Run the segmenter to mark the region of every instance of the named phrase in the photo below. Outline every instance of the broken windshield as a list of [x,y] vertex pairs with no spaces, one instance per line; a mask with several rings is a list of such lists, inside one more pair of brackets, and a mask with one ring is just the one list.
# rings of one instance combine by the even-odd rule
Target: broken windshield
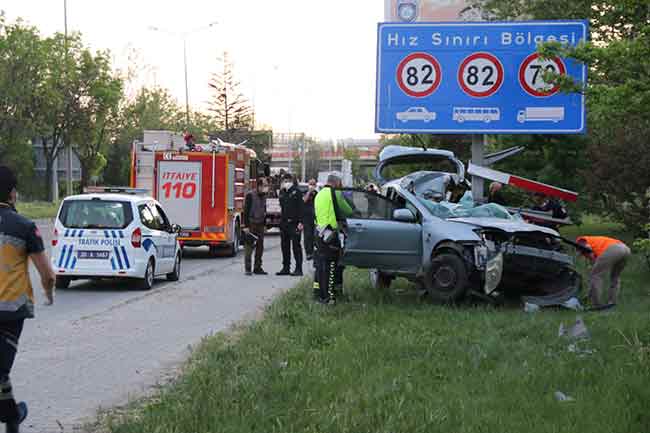
[[475,206],[470,192],[468,191],[463,196],[459,203],[454,203],[447,201],[436,201],[436,196],[431,197],[419,196],[417,198],[429,211],[433,215],[441,219],[460,218],[474,217],[485,218],[495,218],[507,220],[515,220],[516,218],[509,213],[507,209],[502,206],[495,203],[491,203]]

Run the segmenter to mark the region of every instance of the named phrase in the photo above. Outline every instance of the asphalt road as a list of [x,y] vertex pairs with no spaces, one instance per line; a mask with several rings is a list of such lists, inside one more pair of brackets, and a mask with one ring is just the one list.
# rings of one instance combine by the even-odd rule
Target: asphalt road
[[[114,281],[94,283],[74,282],[69,289],[57,291],[54,306],[45,306],[39,278],[32,268],[32,278],[37,300],[35,320],[27,320],[11,378],[17,398],[28,402],[30,414],[21,431],[42,433],[71,432],[77,426],[92,419],[98,409],[121,405],[147,392],[186,359],[191,349],[207,335],[228,329],[232,325],[259,312],[274,296],[297,283],[295,277],[258,276],[248,277],[243,274],[243,251],[235,258],[210,258],[204,250],[188,250],[183,262],[181,280],[172,284],[160,279],[151,291],[145,292],[134,290]],[[266,239],[265,269],[271,274],[280,269],[279,236],[271,234]],[[38,225],[49,246],[52,230],[51,224],[43,222]]]

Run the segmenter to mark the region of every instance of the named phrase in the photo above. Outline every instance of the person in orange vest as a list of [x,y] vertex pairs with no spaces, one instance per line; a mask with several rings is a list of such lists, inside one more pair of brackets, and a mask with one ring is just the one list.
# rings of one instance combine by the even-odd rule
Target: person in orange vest
[[590,284],[589,297],[593,306],[601,306],[600,301],[600,294],[603,283],[607,273],[610,273],[611,280],[608,295],[608,304],[615,305],[617,301],[617,295],[620,289],[620,276],[631,253],[630,249],[621,241],[616,239],[602,236],[583,236],[577,238],[576,242],[580,245],[587,248],[579,252],[585,257],[590,260],[593,264],[590,276]]

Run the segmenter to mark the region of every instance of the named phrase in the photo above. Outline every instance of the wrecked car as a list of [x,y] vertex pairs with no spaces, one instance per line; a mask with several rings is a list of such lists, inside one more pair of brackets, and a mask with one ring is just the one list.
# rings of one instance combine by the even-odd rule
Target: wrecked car
[[[369,269],[373,286],[387,288],[395,277],[403,277],[421,284],[430,298],[437,303],[453,303],[470,294],[493,297],[497,294],[513,294],[519,296],[534,296],[534,302],[541,306],[559,304],[576,295],[580,288],[580,277],[575,268],[571,245],[552,229],[527,223],[500,205],[490,204],[475,206],[469,192],[470,184],[465,178],[465,166],[450,151],[388,146],[381,152],[374,176],[382,183],[382,194],[349,189],[344,195],[354,209],[354,215],[346,218],[347,232],[342,264]],[[418,170],[406,173],[401,167],[405,164]],[[399,177],[388,180],[387,174]],[[441,167],[440,172],[430,169]]]

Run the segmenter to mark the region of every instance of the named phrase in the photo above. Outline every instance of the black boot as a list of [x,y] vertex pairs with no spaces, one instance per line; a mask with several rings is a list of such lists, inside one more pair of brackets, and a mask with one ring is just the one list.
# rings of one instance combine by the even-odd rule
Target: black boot
[[28,408],[26,402],[21,402],[16,405],[16,407],[18,418],[16,421],[6,423],[6,433],[20,433],[20,424],[26,419],[28,412]]
[[278,276],[292,275],[289,269],[283,268],[283,269],[275,274]]

